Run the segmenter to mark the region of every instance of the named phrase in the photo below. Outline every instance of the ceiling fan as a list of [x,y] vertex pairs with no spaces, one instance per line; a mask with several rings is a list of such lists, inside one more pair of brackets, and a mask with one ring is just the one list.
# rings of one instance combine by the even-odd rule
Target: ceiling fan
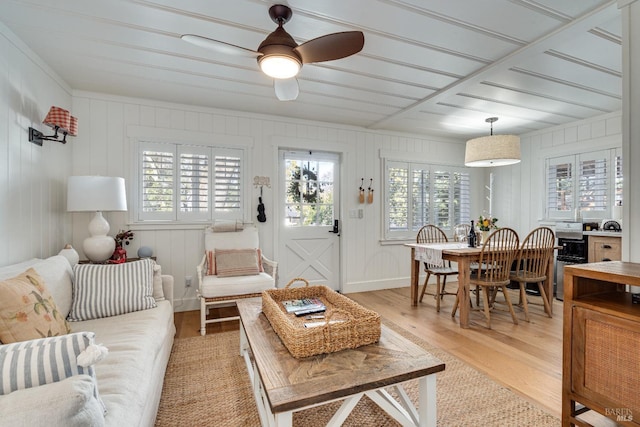
[[184,40],[201,47],[215,50],[220,52],[257,58],[258,64],[263,72],[274,79],[274,87],[277,98],[282,101],[295,100],[299,92],[298,82],[295,77],[304,64],[336,60],[358,53],[364,47],[364,34],[359,31],[351,31],[328,34],[308,41],[298,45],[292,37],[284,30],[283,25],[291,19],[292,11],[287,5],[272,5],[269,10],[270,17],[279,27],[267,36],[255,51],[243,47],[197,35],[185,34],[180,37]]

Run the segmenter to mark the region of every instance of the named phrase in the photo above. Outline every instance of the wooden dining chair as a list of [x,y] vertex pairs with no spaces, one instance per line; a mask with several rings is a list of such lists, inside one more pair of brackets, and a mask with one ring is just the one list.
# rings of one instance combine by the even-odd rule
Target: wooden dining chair
[[545,312],[551,319],[552,315],[550,304],[550,297],[545,290],[544,283],[547,279],[549,264],[553,259],[553,255],[555,243],[555,236],[553,231],[547,227],[538,227],[531,231],[525,238],[519,251],[516,266],[517,270],[511,272],[509,280],[519,282],[520,295],[519,304],[523,309],[525,316],[525,320],[529,322],[528,299],[526,290],[527,284],[537,284],[543,303]]
[[[496,302],[498,288],[502,292],[514,324],[519,324],[506,287],[510,282],[509,278],[512,264],[516,258],[519,248],[519,238],[516,232],[510,228],[500,228],[491,233],[482,246],[478,263],[483,267],[471,275],[469,282],[470,286],[477,286],[483,290],[483,313],[486,319],[486,327],[491,330],[491,321],[490,312]],[[455,316],[459,303],[459,299],[457,296],[451,316]]]
[[[436,275],[436,289],[435,294],[428,294],[433,296],[436,300],[436,308],[439,313],[440,309],[440,303],[444,295],[456,295],[456,293],[445,292],[446,281],[447,277],[458,274],[458,270],[452,267],[450,261],[445,261],[443,266],[432,265],[424,262],[426,277],[422,291],[420,295],[420,303],[422,301],[427,289],[428,282],[431,275]],[[419,231],[416,240],[417,243],[437,243],[448,242],[448,238],[442,229],[434,225],[429,224],[422,227]],[[442,288],[441,285],[441,277],[442,279]]]
[[[454,226],[454,236],[458,242],[464,242],[468,241],[468,237],[470,229],[470,225],[465,223],[461,223]],[[460,240],[459,236],[464,236]]]

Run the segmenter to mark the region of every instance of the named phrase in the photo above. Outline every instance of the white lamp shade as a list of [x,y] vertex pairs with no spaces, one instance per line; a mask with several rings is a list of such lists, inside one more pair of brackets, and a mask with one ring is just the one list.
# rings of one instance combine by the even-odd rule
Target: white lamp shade
[[521,158],[520,145],[520,137],[513,135],[492,135],[478,138],[467,141],[465,153],[465,166],[474,167],[487,167],[511,165],[520,162]]
[[90,237],[86,238],[83,243],[83,250],[85,254],[91,261],[100,262],[108,260],[113,254],[115,247],[115,241],[113,237],[107,235],[110,229],[109,224],[103,216],[102,211],[127,211],[125,183],[124,178],[118,177],[90,176],[73,176],[68,178],[67,211],[77,212],[90,211],[95,213],[94,217],[89,224]]
[[259,64],[262,71],[267,75],[273,78],[280,79],[286,79],[291,78],[297,75],[302,65],[295,59],[288,55],[265,55],[259,59]]
[[67,211],[75,212],[88,211],[126,211],[127,209],[125,182],[124,178],[118,177],[92,176],[70,176],[68,180],[67,203]]

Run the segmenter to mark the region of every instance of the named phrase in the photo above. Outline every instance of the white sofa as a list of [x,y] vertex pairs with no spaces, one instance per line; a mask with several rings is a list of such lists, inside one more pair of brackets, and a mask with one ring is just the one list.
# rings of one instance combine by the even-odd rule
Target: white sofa
[[[0,426],[44,426],[101,425],[122,427],[154,425],[163,385],[164,376],[175,334],[173,311],[173,276],[164,275],[157,277],[153,296],[157,307],[114,316],[84,321],[69,322],[72,332],[91,331],[95,333],[95,343],[105,345],[109,354],[95,365],[95,379],[85,375],[76,375],[58,382],[11,392],[0,396]],[[66,317],[72,308],[72,283],[73,271],[67,259],[58,255],[43,260],[35,259],[18,264],[0,268],[0,281],[12,277],[31,267],[42,277],[60,312]],[[96,381],[99,395],[107,412],[99,411],[96,417],[96,400],[86,396],[92,388],[91,381]],[[64,393],[70,393],[72,398],[63,400]]]

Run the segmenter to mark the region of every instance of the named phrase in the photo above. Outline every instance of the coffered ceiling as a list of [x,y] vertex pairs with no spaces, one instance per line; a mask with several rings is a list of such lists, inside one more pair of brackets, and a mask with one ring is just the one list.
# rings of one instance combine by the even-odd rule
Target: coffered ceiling
[[484,119],[496,115],[495,133],[524,133],[621,109],[622,59],[620,14],[615,1],[585,0],[294,0],[281,1],[293,9],[293,16],[284,28],[300,43],[329,33],[354,30],[363,31],[366,41],[362,52],[340,60],[304,65],[298,77],[300,94],[296,101],[277,101],[272,80],[260,72],[255,59],[213,51],[187,43],[179,37],[186,33],[197,34],[254,50],[276,26],[267,13],[274,1],[252,0],[3,0],[0,4],[0,20],[76,90],[84,90],[250,112],[270,114],[381,129],[463,138],[487,135],[489,126]]

